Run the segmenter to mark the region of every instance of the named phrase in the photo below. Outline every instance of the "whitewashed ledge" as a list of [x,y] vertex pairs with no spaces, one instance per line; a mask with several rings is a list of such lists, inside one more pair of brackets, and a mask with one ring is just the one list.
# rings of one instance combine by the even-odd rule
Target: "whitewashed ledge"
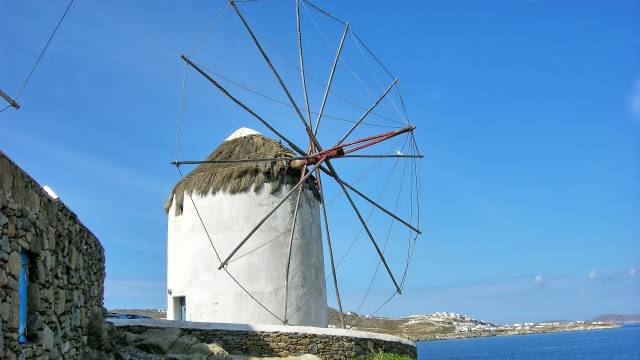
[[388,342],[396,342],[411,346],[416,346],[413,342],[406,339],[391,335],[336,328],[325,328],[301,326],[281,325],[271,325],[223,323],[196,322],[172,320],[146,319],[106,319],[116,327],[139,326],[159,328],[174,328],[204,330],[238,331],[253,332],[261,332],[296,333],[357,338],[362,339],[373,339]]

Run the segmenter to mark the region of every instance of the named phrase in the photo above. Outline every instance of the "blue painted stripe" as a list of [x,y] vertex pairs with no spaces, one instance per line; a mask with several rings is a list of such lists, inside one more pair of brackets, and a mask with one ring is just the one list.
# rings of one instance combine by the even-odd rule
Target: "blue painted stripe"
[[27,306],[27,285],[28,279],[27,279],[28,255],[25,251],[20,253],[21,266],[19,278],[19,337],[18,339],[19,343],[26,343],[27,319],[27,315],[28,311]]

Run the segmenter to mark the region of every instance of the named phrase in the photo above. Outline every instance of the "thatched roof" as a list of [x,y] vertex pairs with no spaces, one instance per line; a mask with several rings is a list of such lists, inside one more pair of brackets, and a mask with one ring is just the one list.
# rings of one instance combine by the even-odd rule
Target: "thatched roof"
[[[201,195],[214,194],[221,191],[233,194],[248,191],[260,191],[265,184],[270,184],[271,193],[277,192],[283,184],[296,184],[300,177],[300,170],[293,169],[288,167],[288,161],[275,161],[271,162],[217,164],[205,163],[199,165],[174,186],[165,205],[165,213],[169,211],[175,198],[175,214],[179,215],[183,212],[184,193]],[[283,146],[279,142],[261,135],[248,135],[231,139],[224,142],[208,156],[206,160],[229,160],[271,158],[294,157],[294,153]],[[318,199],[319,196],[312,177],[308,177],[305,187],[312,190]]]

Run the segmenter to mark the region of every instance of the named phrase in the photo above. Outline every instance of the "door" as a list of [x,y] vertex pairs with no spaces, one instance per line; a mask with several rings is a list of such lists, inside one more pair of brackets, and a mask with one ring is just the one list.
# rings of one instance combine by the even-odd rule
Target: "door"
[[187,320],[186,309],[186,300],[185,296],[175,296],[177,297],[173,297],[173,308],[174,314],[173,318],[176,320],[180,320],[185,321]]

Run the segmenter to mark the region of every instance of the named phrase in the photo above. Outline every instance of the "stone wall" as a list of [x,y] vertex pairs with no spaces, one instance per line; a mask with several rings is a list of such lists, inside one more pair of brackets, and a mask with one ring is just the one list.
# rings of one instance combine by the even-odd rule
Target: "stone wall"
[[297,356],[305,354],[313,354],[325,359],[351,359],[360,355],[376,353],[381,351],[401,355],[405,355],[415,359],[417,357],[415,345],[410,341],[393,336],[340,329],[336,329],[290,326],[256,326],[237,324],[222,324],[159,320],[110,320],[120,332],[124,331],[135,334],[142,334],[151,329],[160,329],[179,328],[182,334],[193,336],[203,343],[216,343],[220,345],[230,354],[241,354],[254,356],[275,357]]
[[[105,275],[103,248],[98,240],[61,201],[50,198],[38,183],[0,152],[0,357],[7,360],[36,358],[41,359],[81,359],[87,350],[89,319],[102,312],[103,298],[103,283]],[[21,266],[20,253],[25,252],[29,258],[27,297],[27,342],[22,345],[18,341],[19,307],[18,282]]]

